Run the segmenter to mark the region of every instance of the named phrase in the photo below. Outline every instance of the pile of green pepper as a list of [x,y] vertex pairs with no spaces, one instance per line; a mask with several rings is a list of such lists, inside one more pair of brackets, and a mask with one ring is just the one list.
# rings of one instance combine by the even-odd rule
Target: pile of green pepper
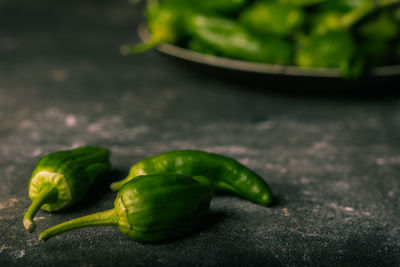
[[375,66],[400,64],[400,0],[190,0],[148,0],[146,14],[148,25],[152,38],[149,42],[137,45],[122,46],[121,51],[126,54],[142,52],[153,47],[162,42],[166,42],[184,47],[200,53],[243,60],[270,64],[295,65],[304,68],[339,68],[343,77],[358,78],[370,68]]
[[[135,240],[150,242],[178,237],[189,233],[199,224],[208,211],[215,189],[230,192],[261,205],[265,206],[271,203],[271,192],[267,183],[253,171],[231,158],[221,155],[195,150],[184,150],[164,153],[139,161],[132,166],[128,176],[120,181],[111,184],[111,189],[118,192],[113,209],[75,219],[52,227],[40,233],[39,238],[45,240],[67,231],[82,227],[95,226],[117,226],[120,231]],[[35,230],[33,218],[40,208],[50,212],[64,209],[83,200],[89,189],[108,175],[111,166],[109,160],[109,150],[91,146],[85,146],[76,149],[54,152],[40,159],[32,174],[29,185],[29,196],[33,202],[23,218],[24,228],[30,232]]]

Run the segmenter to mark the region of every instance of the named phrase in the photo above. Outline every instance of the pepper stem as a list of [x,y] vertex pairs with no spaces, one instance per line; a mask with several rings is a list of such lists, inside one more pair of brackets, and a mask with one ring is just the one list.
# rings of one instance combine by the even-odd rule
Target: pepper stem
[[74,229],[93,226],[116,226],[118,223],[118,215],[114,208],[113,209],[101,212],[74,219],[57,225],[45,230],[45,231],[41,232],[39,236],[39,240],[45,241],[46,240],[60,234]]
[[126,183],[132,179],[134,178],[129,176],[119,181],[115,182],[110,185],[111,190],[116,191],[117,191]]
[[23,224],[26,230],[30,232],[34,231],[36,227],[34,223],[33,222],[33,218],[40,209],[49,199],[53,197],[57,194],[57,190],[51,187],[47,187],[42,190],[36,199],[35,198],[25,214],[23,220]]
[[137,54],[145,52],[153,48],[162,42],[163,41],[158,38],[155,38],[143,43],[132,45],[122,45],[120,48],[120,52],[122,55]]

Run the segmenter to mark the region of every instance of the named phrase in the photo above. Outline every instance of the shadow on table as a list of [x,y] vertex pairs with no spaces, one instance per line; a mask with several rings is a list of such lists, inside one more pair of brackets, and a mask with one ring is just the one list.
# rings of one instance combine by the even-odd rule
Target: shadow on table
[[287,94],[293,96],[303,96],[308,98],[313,97],[317,98],[321,97],[338,98],[344,99],[345,98],[369,99],[392,100],[400,96],[400,76],[375,77],[367,76],[356,81],[339,78],[315,77],[291,76],[287,75],[265,74],[226,69],[189,62],[174,58],[165,55],[166,59],[174,63],[184,75],[194,75],[198,79],[208,79],[225,84],[230,84],[233,88],[260,91],[267,93]]

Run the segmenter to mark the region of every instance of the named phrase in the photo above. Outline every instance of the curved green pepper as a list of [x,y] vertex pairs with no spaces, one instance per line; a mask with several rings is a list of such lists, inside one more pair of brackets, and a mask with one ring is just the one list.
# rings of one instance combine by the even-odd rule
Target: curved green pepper
[[197,14],[192,16],[188,19],[187,26],[187,31],[192,37],[200,40],[208,46],[229,57],[257,62],[261,62],[273,64],[290,64],[292,53],[292,47],[290,43],[282,39],[272,36],[267,36],[260,38],[250,33],[242,26],[231,19],[205,15]]
[[121,46],[121,53],[125,55],[130,54],[134,54],[143,52],[153,48],[163,42],[175,44],[185,37],[186,34],[184,26],[186,23],[186,18],[189,17],[192,12],[203,11],[207,13],[231,13],[239,9],[246,4],[247,0],[222,0],[208,1],[198,0],[194,1],[178,0],[167,0],[159,3],[157,2],[147,6],[146,15],[148,27],[151,34],[151,39],[144,43],[133,45],[125,45]]
[[115,208],[110,210],[75,219],[55,226],[44,231],[39,235],[39,239],[46,240],[52,237],[73,229],[91,226],[117,226],[120,231],[132,239],[147,242],[151,242],[166,239],[175,238],[189,233],[195,228],[208,211],[214,192],[212,181],[205,177],[201,176],[192,177],[180,175],[166,174],[140,176],[128,182],[119,190],[118,195],[114,203]]
[[127,182],[140,175],[162,173],[181,174],[190,176],[203,175],[213,179],[216,189],[231,192],[256,203],[263,205],[267,205],[271,203],[272,198],[270,189],[267,183],[258,175],[234,159],[220,155],[206,152],[193,150],[183,150],[164,153],[139,161],[131,167],[129,174],[125,179],[111,184],[111,189],[116,190],[120,188]]
[[262,34],[275,34],[279,36],[286,36],[291,33],[300,28],[305,19],[303,11],[299,8],[292,6],[283,4],[273,3],[257,2],[244,10],[239,16],[240,22],[254,32]]
[[25,229],[31,232],[35,229],[33,218],[40,208],[50,212],[67,208],[83,198],[91,185],[97,182],[110,170],[109,155],[109,151],[105,149],[91,146],[86,146],[71,150],[60,151],[47,155],[40,159],[33,172],[29,184],[29,196],[32,201],[31,205],[23,218],[23,222]]

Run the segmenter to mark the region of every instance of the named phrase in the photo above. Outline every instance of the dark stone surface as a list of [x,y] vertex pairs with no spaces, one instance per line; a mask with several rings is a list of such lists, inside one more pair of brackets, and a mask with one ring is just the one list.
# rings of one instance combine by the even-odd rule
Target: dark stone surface
[[[38,266],[47,265],[133,265],[156,266],[160,265],[201,266],[298,266],[309,265],[386,266],[400,265],[400,102],[395,92],[380,93],[389,85],[384,83],[366,96],[364,91],[321,94],[325,87],[324,82],[317,84],[309,80],[310,87],[320,88],[319,92],[306,92],[294,81],[284,88],[273,78],[257,84],[232,81],[172,60],[155,52],[131,57],[120,57],[118,50],[120,44],[137,41],[135,30],[142,17],[142,8],[129,5],[124,1],[23,1],[1,0],[0,8],[0,265]],[[219,195],[213,199],[210,214],[198,231],[182,239],[154,244],[145,244],[130,240],[113,227],[88,228],[69,232],[43,243],[37,242],[37,233],[48,227],[72,218],[111,208],[116,194],[104,189],[91,194],[86,202],[66,211],[52,214],[40,211],[35,219],[39,231],[29,235],[22,227],[22,218],[30,202],[27,196],[28,181],[32,170],[39,158],[47,153],[85,144],[100,145],[111,149],[115,180],[123,177],[133,163],[142,158],[170,150],[190,148],[215,152],[234,157],[260,174],[270,183],[277,201],[273,207],[265,208],[233,196]]]

